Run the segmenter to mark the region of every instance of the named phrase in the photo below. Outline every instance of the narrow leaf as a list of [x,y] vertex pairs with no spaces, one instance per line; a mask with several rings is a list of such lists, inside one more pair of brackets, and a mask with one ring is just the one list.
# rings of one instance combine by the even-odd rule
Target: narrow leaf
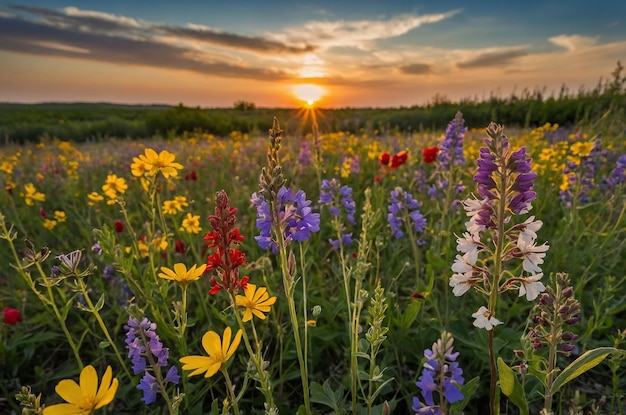
[[586,352],[580,356],[563,370],[557,377],[552,385],[551,392],[553,394],[557,392],[560,388],[570,381],[596,366],[604,360],[608,355],[619,351],[620,350],[610,347],[602,347],[593,349]]
[[104,294],[102,294],[95,306],[95,310],[98,311],[99,311],[103,308],[104,304],[105,297]]

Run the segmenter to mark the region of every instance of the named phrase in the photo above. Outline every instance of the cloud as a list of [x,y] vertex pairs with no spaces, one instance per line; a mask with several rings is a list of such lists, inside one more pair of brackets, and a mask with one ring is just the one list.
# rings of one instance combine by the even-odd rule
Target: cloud
[[528,55],[525,47],[517,47],[510,49],[498,50],[481,53],[470,59],[457,63],[457,67],[463,69],[474,68],[489,67],[507,65],[513,62],[517,58]]
[[287,39],[303,42],[307,41],[320,47],[329,48],[338,46],[347,47],[366,48],[367,43],[377,40],[400,36],[423,25],[434,23],[447,19],[461,11],[455,10],[445,13],[423,15],[405,14],[389,19],[344,21],[346,20],[326,21],[310,21],[296,27],[285,28],[284,33],[273,35],[278,39]]
[[410,75],[420,75],[430,73],[432,69],[430,64],[415,63],[413,64],[406,65],[399,68],[402,73]]
[[586,49],[596,45],[598,38],[596,37],[590,37],[579,35],[558,35],[560,36],[555,36],[548,39],[550,42],[571,52]]
[[313,52],[317,48],[307,43],[297,46],[293,46],[280,42],[259,37],[252,37],[219,31],[205,26],[197,25],[189,25],[185,27],[161,26],[158,29],[165,34],[183,38],[190,39],[235,49],[241,49],[260,52],[299,54]]
[[187,49],[154,41],[149,41],[116,36],[104,36],[94,33],[80,32],[15,18],[0,17],[0,48],[11,52],[85,59],[127,65],[138,65],[159,68],[186,70],[208,75],[263,80],[275,80],[284,79],[288,76],[283,72],[269,69],[249,67],[211,59],[211,56]]

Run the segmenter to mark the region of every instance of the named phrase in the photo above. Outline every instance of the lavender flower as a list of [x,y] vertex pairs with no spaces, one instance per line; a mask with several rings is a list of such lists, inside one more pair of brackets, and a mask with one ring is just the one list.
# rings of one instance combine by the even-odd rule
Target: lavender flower
[[[342,187],[337,179],[334,178],[329,180],[325,178],[322,182],[319,203],[328,206],[330,214],[338,219],[343,210],[346,215],[346,220],[350,223],[354,225],[356,221],[354,216],[356,212],[356,205],[352,197],[352,188],[344,185]],[[330,239],[329,242],[334,249],[338,249],[341,243],[347,246],[352,246],[352,233],[346,233],[342,226],[340,230],[341,237],[337,239]]]
[[603,184],[605,188],[609,191],[613,189],[620,184],[626,183],[626,173],[625,175],[626,167],[626,154],[622,154],[616,161],[616,166],[611,172],[607,178],[603,179]]
[[423,233],[426,225],[426,220],[419,210],[421,203],[413,198],[408,192],[404,191],[400,187],[396,187],[390,194],[390,203],[388,207],[389,212],[387,218],[392,232],[396,238],[400,238],[404,236],[403,227],[405,222],[407,225],[412,224],[412,230],[418,233]]
[[[421,390],[421,395],[425,402],[421,402],[419,398],[413,397],[413,410],[415,414],[426,415],[437,415],[442,413],[442,407],[447,414],[447,405],[463,399],[463,395],[459,388],[464,384],[463,372],[456,360],[460,352],[453,352],[453,345],[454,339],[450,333],[444,332],[438,340],[433,344],[432,349],[425,349],[424,354],[426,361],[424,364],[423,371],[416,384]],[[433,394],[436,391],[438,395],[438,403],[436,403]]]
[[[292,190],[283,186],[278,192],[277,197],[279,204],[279,219],[281,227],[284,231],[285,242],[288,243],[293,240],[300,242],[310,239],[310,233],[319,231],[320,220],[319,213],[313,213],[311,206],[311,201],[307,200],[305,192],[301,190],[293,194]],[[256,193],[254,193],[251,198],[252,205],[256,207],[257,211],[257,217],[256,226],[260,231],[260,235],[256,236],[255,239],[261,248],[265,250],[271,249],[273,253],[278,253],[278,246],[272,237],[272,219],[269,205],[263,196]]]
[[463,154],[463,141],[467,129],[464,125],[464,120],[461,112],[457,112],[454,119],[449,123],[446,132],[445,137],[439,145],[439,152],[437,155],[437,159],[441,168],[444,170],[450,170],[451,166],[465,165],[466,160]]
[[171,366],[168,370],[165,378],[161,380],[161,368],[168,365],[169,349],[164,347],[156,332],[156,324],[150,322],[145,316],[141,321],[131,316],[124,327],[127,331],[125,343],[128,350],[128,356],[131,360],[133,373],[136,375],[145,372],[137,388],[145,393],[142,399],[147,405],[155,402],[157,393],[166,393],[163,388],[169,383],[178,384],[180,378],[176,366]]

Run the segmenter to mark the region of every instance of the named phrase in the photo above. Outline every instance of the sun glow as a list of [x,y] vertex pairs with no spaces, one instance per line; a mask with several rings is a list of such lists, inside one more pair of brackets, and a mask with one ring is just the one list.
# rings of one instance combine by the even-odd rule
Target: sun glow
[[313,84],[300,84],[293,87],[293,92],[296,97],[306,102],[308,106],[311,106],[322,97],[326,93],[325,89],[317,85]]

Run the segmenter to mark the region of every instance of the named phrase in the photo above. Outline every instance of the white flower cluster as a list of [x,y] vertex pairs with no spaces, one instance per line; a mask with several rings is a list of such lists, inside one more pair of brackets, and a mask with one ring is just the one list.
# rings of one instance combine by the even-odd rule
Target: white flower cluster
[[[528,301],[534,301],[546,288],[541,281],[543,274],[540,267],[549,248],[548,244],[536,245],[537,231],[542,227],[543,223],[532,216],[522,223],[514,226],[507,230],[504,235],[498,236],[504,238],[508,235],[517,236],[516,242],[507,244],[502,257],[506,259],[517,258],[522,259],[522,267],[525,272],[531,274],[510,278],[502,284],[491,276],[487,268],[477,264],[480,252],[495,254],[488,246],[481,241],[481,233],[487,230],[493,208],[493,202],[486,198],[480,200],[469,198],[463,202],[464,209],[470,218],[465,224],[466,230],[461,237],[457,237],[457,254],[451,268],[454,273],[451,277],[449,283],[455,296],[461,296],[472,287],[488,296],[492,289],[504,290],[517,289],[520,297],[525,295]],[[481,306],[479,310],[473,314],[475,326],[489,330],[502,322],[496,319],[485,306]],[[499,287],[492,287],[496,283]]]

